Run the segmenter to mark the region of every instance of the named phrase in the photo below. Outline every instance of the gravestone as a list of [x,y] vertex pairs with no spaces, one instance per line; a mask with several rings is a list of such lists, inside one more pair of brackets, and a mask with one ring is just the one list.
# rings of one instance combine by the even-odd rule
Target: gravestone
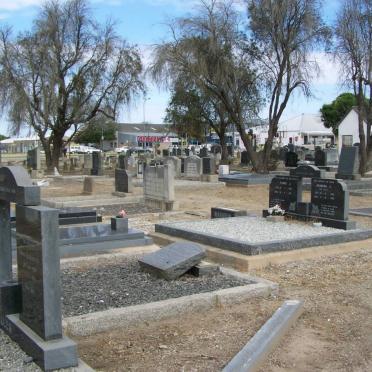
[[[0,268],[0,325],[3,330],[44,370],[50,370],[77,366],[78,361],[76,344],[62,335],[59,243],[58,210],[40,206],[40,188],[32,185],[32,181],[22,167],[2,167],[0,171],[0,179],[1,223]],[[5,205],[11,202],[16,202],[17,261],[18,283],[8,281],[12,279],[12,263],[10,238],[10,213],[6,216],[10,209]]]
[[249,155],[247,151],[243,151],[241,154],[241,164],[244,165],[248,165],[250,161],[250,159]]
[[208,155],[208,149],[205,147],[204,147],[200,149],[199,156],[201,158],[207,157]]
[[326,166],[326,155],[325,151],[321,149],[317,149],[315,152],[315,166],[322,166],[322,167]]
[[185,273],[194,266],[198,264],[206,255],[205,250],[199,245],[195,243],[185,242],[178,242],[169,245],[160,250],[146,255],[139,259],[139,264],[141,269],[157,277],[166,279],[167,280],[172,280],[176,279]]
[[174,172],[173,167],[166,165],[161,166],[146,166],[144,172],[144,194],[145,204],[151,207],[158,208],[164,211],[170,211],[174,209],[175,200],[174,183]]
[[185,159],[184,165],[185,177],[194,178],[195,178],[199,179],[202,173],[202,160],[197,156],[190,156]]
[[298,156],[295,152],[289,151],[290,152],[286,152],[285,157],[285,166],[288,167],[297,167],[298,161]]
[[323,178],[324,176],[324,171],[315,166],[306,164],[304,165],[300,165],[296,168],[290,170],[290,176],[298,177],[303,178]]
[[175,177],[180,177],[181,175],[181,162],[182,162],[180,158],[171,156],[173,157],[167,157],[163,159],[163,163],[173,167],[174,171]]
[[233,146],[229,145],[228,147],[227,145],[227,150],[228,156],[229,156],[233,157],[234,155],[234,150]]
[[215,159],[211,157],[206,157],[202,158],[202,174],[204,175],[208,175],[215,174],[216,167],[215,163]]
[[185,148],[184,152],[185,150],[185,155],[188,156],[190,156],[190,150],[188,148]]
[[221,153],[222,152],[221,145],[217,144],[215,144],[211,146],[211,153],[215,155],[218,153]]
[[247,216],[247,211],[245,210],[241,210],[226,208],[222,208],[214,207],[212,208],[211,209],[211,217],[212,219],[219,218],[229,218],[234,217]]
[[118,193],[132,193],[133,191],[132,175],[128,173],[125,169],[115,169],[115,192]]
[[125,155],[122,154],[118,156],[118,164],[117,168],[122,169],[122,170],[126,169],[126,159]]
[[83,186],[83,194],[90,195],[94,193],[95,186],[95,182],[93,177],[84,177]]
[[169,156],[169,150],[167,149],[163,149],[162,152],[162,156],[165,157]]
[[[327,226],[331,226],[339,228],[349,229],[353,229],[357,226],[354,221],[348,221],[349,205],[349,193],[346,185],[344,182],[333,179],[321,179],[313,178],[311,185],[311,207],[310,214],[315,217],[320,217],[332,220],[336,220],[333,224],[328,222]],[[341,221],[343,223],[337,223],[337,221]]]
[[92,155],[92,164],[91,175],[96,176],[103,176],[103,157],[101,153],[99,152],[93,152]]
[[180,169],[181,175],[185,173],[185,162],[186,156],[185,158],[184,156],[180,158],[181,162],[181,171]]
[[285,212],[295,212],[297,203],[302,201],[302,183],[301,178],[297,177],[287,176],[275,176],[272,180],[270,184],[269,193],[269,207],[274,207],[272,206],[279,205]]
[[29,169],[36,170],[40,170],[41,168],[41,156],[40,149],[41,148],[37,147],[33,149],[28,151],[27,154],[27,168]]
[[344,179],[357,180],[361,178],[359,171],[359,147],[355,146],[345,146],[341,148],[341,153],[337,173],[335,177],[340,179]]
[[172,156],[177,156],[177,150],[178,149],[174,148],[172,150]]
[[85,170],[89,170],[90,171],[93,167],[93,159],[92,154],[84,154],[84,162],[83,160],[84,165],[85,166],[83,166]]
[[182,151],[181,148],[177,148],[177,153],[176,154],[177,156],[181,156],[182,155]]

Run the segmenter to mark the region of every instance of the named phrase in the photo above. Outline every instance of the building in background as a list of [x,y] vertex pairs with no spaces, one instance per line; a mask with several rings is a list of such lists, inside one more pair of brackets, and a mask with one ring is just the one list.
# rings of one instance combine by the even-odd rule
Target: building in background
[[0,142],[0,148],[1,152],[10,153],[26,153],[30,150],[37,147],[41,146],[41,142],[37,136],[32,136],[28,137],[16,137],[5,139],[1,141]]
[[[340,123],[338,127],[338,149],[340,154],[342,146],[352,146],[360,142],[359,135],[359,131],[358,112],[356,108],[352,108],[350,111]],[[364,120],[364,132],[366,133],[367,126]]]
[[141,123],[137,124],[119,123],[118,126],[118,132],[117,145],[118,147],[125,146],[131,147],[135,146],[144,147],[153,147],[157,143],[169,143],[169,145],[177,145],[181,142],[177,134],[170,131],[168,125],[162,124]]

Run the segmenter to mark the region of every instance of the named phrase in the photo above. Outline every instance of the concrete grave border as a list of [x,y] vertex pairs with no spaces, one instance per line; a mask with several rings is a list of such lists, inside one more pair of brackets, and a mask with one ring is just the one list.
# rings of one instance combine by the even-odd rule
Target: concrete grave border
[[[234,270],[221,267],[221,273],[241,279],[248,280],[254,283],[241,286],[202,293],[143,304],[117,308],[112,308],[107,310],[70,317],[63,319],[63,328],[66,333],[71,336],[86,336],[119,328],[131,326],[142,323],[145,321],[157,321],[171,317],[180,316],[189,313],[195,313],[213,308],[217,306],[235,304],[243,302],[250,298],[261,297],[266,297],[277,294],[278,290],[278,284],[267,280],[240,273]],[[64,260],[62,267],[68,266],[69,267],[84,263],[87,260],[81,259]],[[117,254],[114,256],[129,256],[125,254]],[[91,258],[86,262],[92,262]],[[107,257],[112,257],[112,255],[107,255]],[[96,259],[100,259],[104,256],[102,256]]]
[[225,367],[221,372],[236,372],[241,371],[250,372],[257,371],[268,355],[280,341],[285,334],[303,312],[303,301],[295,300],[287,300],[283,304],[274,314],[259,330],[242,349]]
[[291,239],[287,240],[275,240],[265,243],[250,244],[243,241],[220,237],[216,235],[204,233],[190,229],[178,228],[169,224],[155,224],[155,232],[164,234],[207,245],[226,250],[240,253],[244,255],[256,255],[310,247],[331,245],[341,243],[368,239],[372,237],[372,229],[341,230],[342,232],[326,235],[321,235],[314,237],[309,237],[298,240]]

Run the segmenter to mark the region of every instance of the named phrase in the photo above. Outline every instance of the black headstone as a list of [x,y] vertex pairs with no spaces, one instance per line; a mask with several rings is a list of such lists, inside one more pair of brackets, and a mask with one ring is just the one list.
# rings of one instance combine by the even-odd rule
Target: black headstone
[[126,159],[125,155],[122,154],[118,156],[118,168],[121,169],[126,169]]
[[200,149],[199,157],[203,158],[208,156],[208,149],[204,147]]
[[315,151],[315,165],[318,166],[326,166],[326,154],[324,150],[320,149],[319,149]]
[[269,199],[269,207],[274,207],[272,206],[279,205],[285,212],[295,212],[297,203],[302,201],[302,184],[301,179],[297,177],[287,176],[275,176],[272,180],[270,184]]
[[202,158],[202,173],[207,175],[214,174],[215,172],[215,159],[211,157],[206,157]]
[[176,156],[177,154],[177,150],[178,149],[174,148],[172,150],[172,156]]
[[184,152],[185,150],[185,155],[188,156],[190,156],[190,150],[188,148],[185,148]]
[[182,155],[182,151],[181,148],[177,148],[176,154],[177,156],[181,156]]
[[294,152],[290,152],[292,151],[285,153],[285,166],[288,167],[297,167],[298,161],[298,155]]
[[290,176],[293,176],[303,178],[323,178],[324,174],[324,171],[322,171],[318,168],[316,166],[310,165],[300,165],[296,168],[290,170]]
[[229,156],[234,156],[234,153],[233,146],[229,145],[228,147],[227,145],[227,151]]
[[97,151],[96,151],[92,153],[92,164],[91,175],[100,176],[104,175],[103,174],[103,159],[101,153]]
[[164,157],[168,157],[169,155],[169,150],[167,149],[163,149],[162,152],[162,156]]
[[241,154],[241,164],[246,165],[248,165],[250,160],[250,159],[249,155],[247,151],[243,151]]
[[347,190],[346,184],[340,181],[332,179],[321,179],[313,178],[311,185],[311,215],[316,216],[339,220],[348,220],[348,211],[349,207],[348,203],[349,199],[349,193]]

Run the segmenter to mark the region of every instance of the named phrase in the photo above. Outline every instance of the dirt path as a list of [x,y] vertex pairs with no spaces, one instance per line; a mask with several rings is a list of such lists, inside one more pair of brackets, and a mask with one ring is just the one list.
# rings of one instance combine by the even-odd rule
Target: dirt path
[[253,300],[246,304],[214,309],[206,313],[190,315],[181,319],[173,319],[156,323],[150,323],[131,329],[116,330],[91,337],[78,339],[81,356],[93,367],[103,371],[218,371],[236,354],[285,299],[301,298],[305,300],[305,310],[303,315],[279,347],[271,356],[261,371],[371,371],[372,342],[372,247],[349,254],[267,268],[253,273],[262,277],[276,281],[280,284],[280,293],[278,298],[266,300]]

